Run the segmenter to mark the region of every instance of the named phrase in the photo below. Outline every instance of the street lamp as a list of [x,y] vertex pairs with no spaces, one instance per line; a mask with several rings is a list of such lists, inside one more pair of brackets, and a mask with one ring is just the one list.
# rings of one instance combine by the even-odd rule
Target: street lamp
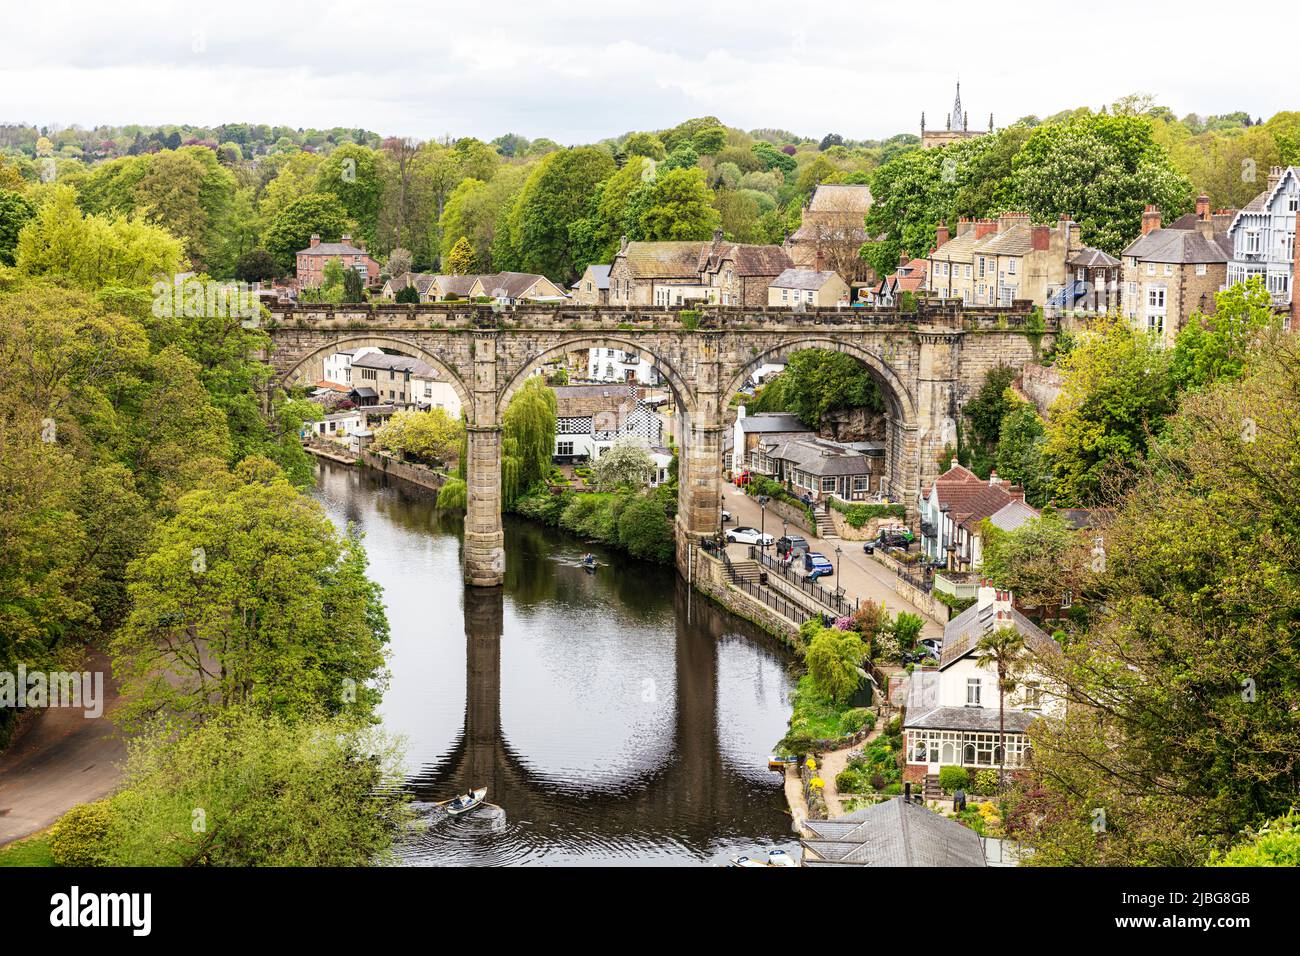
[[839,574],[842,550],[841,546],[837,544],[835,551],[836,561],[835,572],[837,588],[843,589],[843,583]]
[[765,510],[769,497],[765,495],[758,495],[757,500],[760,505],[761,517],[759,545],[761,549],[766,547],[765,538]]

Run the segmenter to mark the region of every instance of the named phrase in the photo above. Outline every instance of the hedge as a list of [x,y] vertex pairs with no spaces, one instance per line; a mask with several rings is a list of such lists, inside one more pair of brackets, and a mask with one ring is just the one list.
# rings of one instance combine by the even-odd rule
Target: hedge
[[906,506],[899,504],[854,504],[845,502],[833,497],[828,500],[830,506],[844,515],[849,525],[856,529],[862,527],[870,520],[887,517],[906,519]]
[[966,789],[970,782],[969,773],[966,768],[958,766],[944,766],[940,768],[939,779],[939,785],[945,791],[951,793],[959,789]]
[[107,858],[105,843],[111,819],[111,811],[107,800],[74,807],[62,816],[52,828],[50,838],[50,851],[55,863],[60,866],[73,867],[105,866]]

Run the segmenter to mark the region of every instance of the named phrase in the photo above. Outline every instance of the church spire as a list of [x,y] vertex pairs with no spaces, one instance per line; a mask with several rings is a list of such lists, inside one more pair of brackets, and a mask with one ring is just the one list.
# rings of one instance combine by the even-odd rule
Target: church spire
[[950,121],[950,129],[965,132],[967,128],[965,117],[962,109],[960,89],[960,80],[958,80],[956,87],[956,95]]

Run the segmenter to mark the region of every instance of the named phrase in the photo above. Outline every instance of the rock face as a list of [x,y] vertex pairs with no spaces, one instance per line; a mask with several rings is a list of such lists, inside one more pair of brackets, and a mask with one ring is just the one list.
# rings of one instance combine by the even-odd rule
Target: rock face
[[883,441],[886,437],[887,417],[884,413],[862,407],[837,410],[825,415],[820,429],[821,437],[841,442],[872,441]]

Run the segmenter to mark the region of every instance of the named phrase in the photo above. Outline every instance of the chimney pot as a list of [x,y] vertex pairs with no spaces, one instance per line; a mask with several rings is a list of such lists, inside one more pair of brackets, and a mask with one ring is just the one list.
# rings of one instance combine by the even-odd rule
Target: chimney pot
[[1196,214],[1198,219],[1207,221],[1210,217],[1210,199],[1208,195],[1202,194],[1197,197],[1196,204]]
[[1155,205],[1147,205],[1142,217],[1142,234],[1147,235],[1152,232],[1161,228],[1161,212],[1159,207]]
[[319,234],[312,234],[310,238],[310,247],[317,247],[320,243],[320,238]]

